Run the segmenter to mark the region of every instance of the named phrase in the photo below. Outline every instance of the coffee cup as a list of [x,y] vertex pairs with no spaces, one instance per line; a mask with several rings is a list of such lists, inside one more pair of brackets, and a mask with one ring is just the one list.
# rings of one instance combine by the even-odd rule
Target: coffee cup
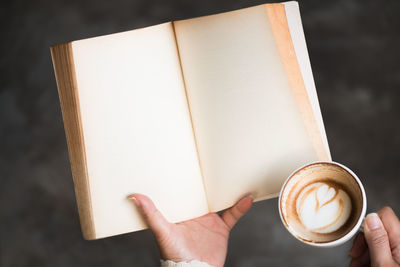
[[297,169],[289,176],[283,185],[279,195],[279,211],[282,222],[288,231],[296,238],[302,242],[311,245],[321,247],[330,247],[342,244],[350,239],[361,229],[367,206],[365,191],[362,184],[356,174],[348,168],[340,163],[328,161],[319,161],[308,164]]

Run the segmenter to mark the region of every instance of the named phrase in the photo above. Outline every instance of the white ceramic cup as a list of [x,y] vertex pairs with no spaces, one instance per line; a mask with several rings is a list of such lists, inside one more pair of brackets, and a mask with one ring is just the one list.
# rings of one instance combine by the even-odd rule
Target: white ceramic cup
[[[345,166],[339,163],[330,161],[317,161],[305,165],[299,168],[292,173],[287,179],[283,185],[279,195],[278,207],[281,219],[285,227],[294,237],[302,242],[313,246],[322,247],[331,247],[340,245],[344,243],[350,239],[359,231],[363,231],[363,221],[365,216],[367,204],[366,196],[364,188],[362,184],[359,179],[355,173]],[[350,230],[344,235],[337,239],[331,241],[323,242],[315,242],[306,240],[298,235],[284,218],[282,210],[282,196],[285,190],[290,190],[290,188],[286,188],[286,186],[290,180],[295,178],[300,179],[299,175],[301,175],[302,171],[308,168],[312,168],[317,169],[316,172],[318,172],[317,166],[323,168],[323,164],[328,164],[330,167],[337,168],[349,174],[348,177],[352,177],[359,187],[361,192],[361,197],[362,201],[361,206],[361,212],[357,215],[356,222]]]

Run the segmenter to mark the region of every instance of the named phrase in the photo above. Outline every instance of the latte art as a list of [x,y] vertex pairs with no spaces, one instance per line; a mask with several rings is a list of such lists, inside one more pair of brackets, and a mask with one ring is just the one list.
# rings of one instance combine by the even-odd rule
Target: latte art
[[350,216],[352,208],[351,199],[345,191],[332,185],[322,182],[317,182],[308,185],[301,190],[296,201],[296,209],[299,220],[307,230],[316,233],[325,234],[335,232],[346,223]]

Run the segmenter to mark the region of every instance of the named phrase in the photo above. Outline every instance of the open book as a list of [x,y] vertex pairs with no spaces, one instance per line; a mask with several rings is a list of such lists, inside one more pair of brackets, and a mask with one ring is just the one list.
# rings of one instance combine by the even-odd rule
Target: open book
[[252,193],[256,201],[277,196],[283,182],[293,170],[306,163],[317,160],[330,160],[330,154],[312,75],[297,2],[288,2],[281,4],[266,4],[220,14],[166,23],[150,27],[53,46],[51,50],[58,87],[69,150],[75,189],[83,234],[86,239],[95,239],[143,229],[146,225],[132,203],[125,198],[131,193],[147,194],[171,223],[186,220],[230,207],[246,194]]

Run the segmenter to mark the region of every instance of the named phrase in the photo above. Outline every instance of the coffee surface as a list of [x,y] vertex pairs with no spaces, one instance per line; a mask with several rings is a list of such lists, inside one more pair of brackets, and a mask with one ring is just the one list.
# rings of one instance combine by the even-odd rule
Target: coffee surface
[[303,187],[296,198],[296,216],[303,226],[309,231],[316,233],[325,234],[334,232],[340,229],[340,227],[344,226],[350,216],[352,207],[351,199],[346,191],[337,184],[326,181],[322,181],[309,184]]

